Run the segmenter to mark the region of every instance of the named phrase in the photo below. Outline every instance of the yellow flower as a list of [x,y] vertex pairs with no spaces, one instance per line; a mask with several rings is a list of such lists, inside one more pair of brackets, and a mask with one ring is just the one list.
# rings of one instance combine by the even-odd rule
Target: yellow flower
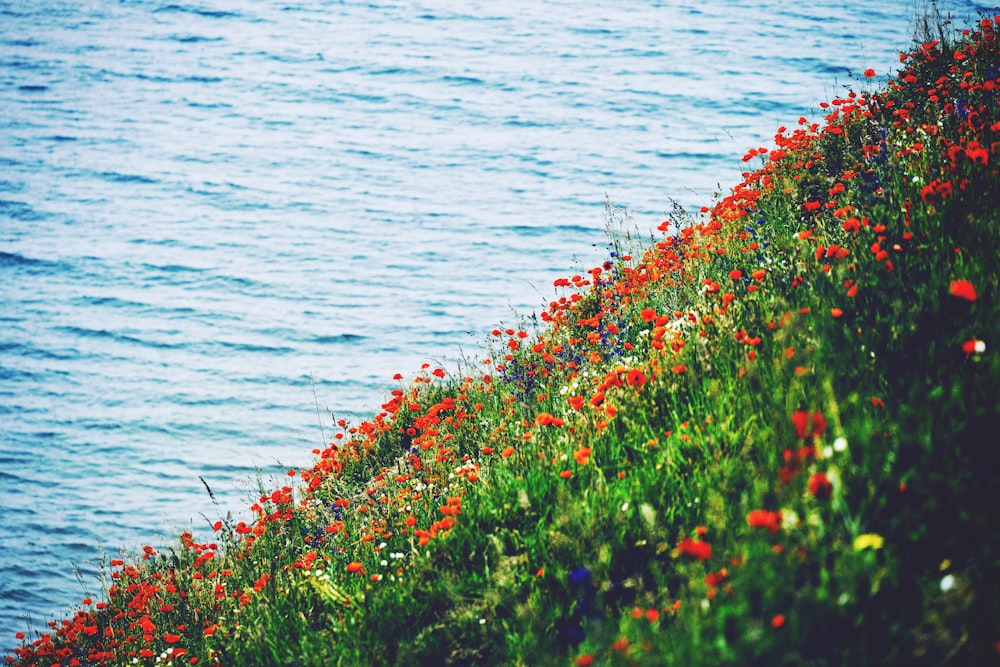
[[880,535],[873,533],[868,533],[857,536],[854,541],[854,550],[859,551],[869,548],[876,550],[883,548],[884,539]]

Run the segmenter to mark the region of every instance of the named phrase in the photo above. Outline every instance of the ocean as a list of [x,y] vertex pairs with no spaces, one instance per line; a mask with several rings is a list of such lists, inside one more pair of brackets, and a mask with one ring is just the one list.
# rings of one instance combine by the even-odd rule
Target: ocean
[[[553,280],[585,271],[606,259],[605,206],[629,211],[628,229],[647,236],[677,205],[694,212],[739,181],[747,149],[771,145],[776,127],[822,117],[817,103],[870,84],[859,73],[871,66],[885,80],[911,42],[918,3],[903,0],[558,2],[537,0],[392,2],[221,0],[0,0],[0,509],[0,649],[15,646],[14,633],[68,615],[84,596],[100,597],[100,565],[123,550],[170,543],[181,528],[206,536],[219,515],[244,513],[257,489],[283,483],[286,468],[308,465],[338,418],[358,422],[377,413],[400,372],[408,377],[425,362],[448,369],[479,357],[490,328],[518,323],[553,298]],[[937,3],[961,24],[988,6],[958,0]]]

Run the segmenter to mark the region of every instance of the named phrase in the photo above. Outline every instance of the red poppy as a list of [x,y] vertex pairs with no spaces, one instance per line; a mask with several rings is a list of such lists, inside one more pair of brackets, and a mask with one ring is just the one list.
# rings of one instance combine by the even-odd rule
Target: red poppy
[[952,280],[949,289],[949,293],[953,296],[973,302],[979,298],[971,281],[963,279]]
[[866,78],[872,78],[877,75],[876,74],[875,70],[871,68],[867,68],[863,73]]
[[824,500],[829,499],[832,493],[832,485],[826,473],[824,472],[817,472],[810,476],[808,483],[808,490],[814,497],[820,500]]
[[709,543],[701,540],[694,540],[690,538],[685,538],[677,545],[676,552],[680,555],[685,555],[700,560],[706,560],[711,557],[711,547]]
[[762,509],[751,510],[747,515],[747,524],[751,527],[767,528],[773,534],[780,528],[782,519],[780,511],[770,511]]
[[974,338],[966,341],[962,344],[962,350],[968,355],[984,352],[986,347],[985,342]]
[[811,412],[799,410],[792,413],[791,419],[795,428],[797,437],[801,439],[806,439],[822,435],[826,432],[827,424],[822,414],[816,411]]
[[647,379],[643,372],[638,369],[631,369],[627,375],[627,383],[632,386],[639,387],[643,386]]
[[711,588],[717,588],[728,576],[728,571],[725,567],[718,571],[707,575],[704,579],[706,585]]

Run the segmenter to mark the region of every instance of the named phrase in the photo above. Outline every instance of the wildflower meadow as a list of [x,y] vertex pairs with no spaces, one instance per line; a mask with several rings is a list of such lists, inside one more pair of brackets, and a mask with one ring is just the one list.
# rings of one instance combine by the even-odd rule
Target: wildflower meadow
[[822,104],[816,120],[798,118],[777,129],[773,146],[749,149],[742,183],[699,212],[675,210],[651,237],[636,230],[627,210],[607,206],[608,256],[601,266],[555,281],[555,295],[545,310],[491,331],[488,344],[452,369],[426,365],[410,376],[398,375],[379,413],[360,423],[340,421],[325,448],[315,449],[313,463],[261,488],[249,523],[221,515],[166,549],[148,548],[108,562],[103,599],[85,599],[68,619],[22,633],[10,665],[854,665],[1000,665],[1000,486],[994,483],[1000,452],[1000,271],[1000,19],[997,15],[964,30],[932,25],[891,75],[859,71],[841,97]]

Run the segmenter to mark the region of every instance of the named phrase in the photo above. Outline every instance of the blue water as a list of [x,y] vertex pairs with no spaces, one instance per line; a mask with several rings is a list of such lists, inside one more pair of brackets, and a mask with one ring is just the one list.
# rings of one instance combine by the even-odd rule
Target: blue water
[[[170,542],[180,527],[201,532],[221,513],[243,511],[259,469],[266,485],[287,466],[307,465],[334,418],[364,419],[378,411],[397,371],[408,375],[424,362],[452,366],[465,355],[475,358],[483,333],[549,301],[553,280],[591,267],[604,258],[603,202],[629,206],[641,233],[659,225],[674,200],[693,210],[738,181],[746,149],[769,144],[777,126],[808,116],[867,66],[887,75],[910,42],[913,1],[821,0],[816,2],[663,0],[611,3],[515,1],[394,3],[234,0],[168,3],[162,0],[0,0],[0,503],[0,649],[14,645],[13,633],[67,614],[85,595],[98,595],[97,564],[126,548]],[[962,18],[976,15],[976,3],[942,0],[938,5]],[[219,504],[214,506],[199,477],[211,485]]]

